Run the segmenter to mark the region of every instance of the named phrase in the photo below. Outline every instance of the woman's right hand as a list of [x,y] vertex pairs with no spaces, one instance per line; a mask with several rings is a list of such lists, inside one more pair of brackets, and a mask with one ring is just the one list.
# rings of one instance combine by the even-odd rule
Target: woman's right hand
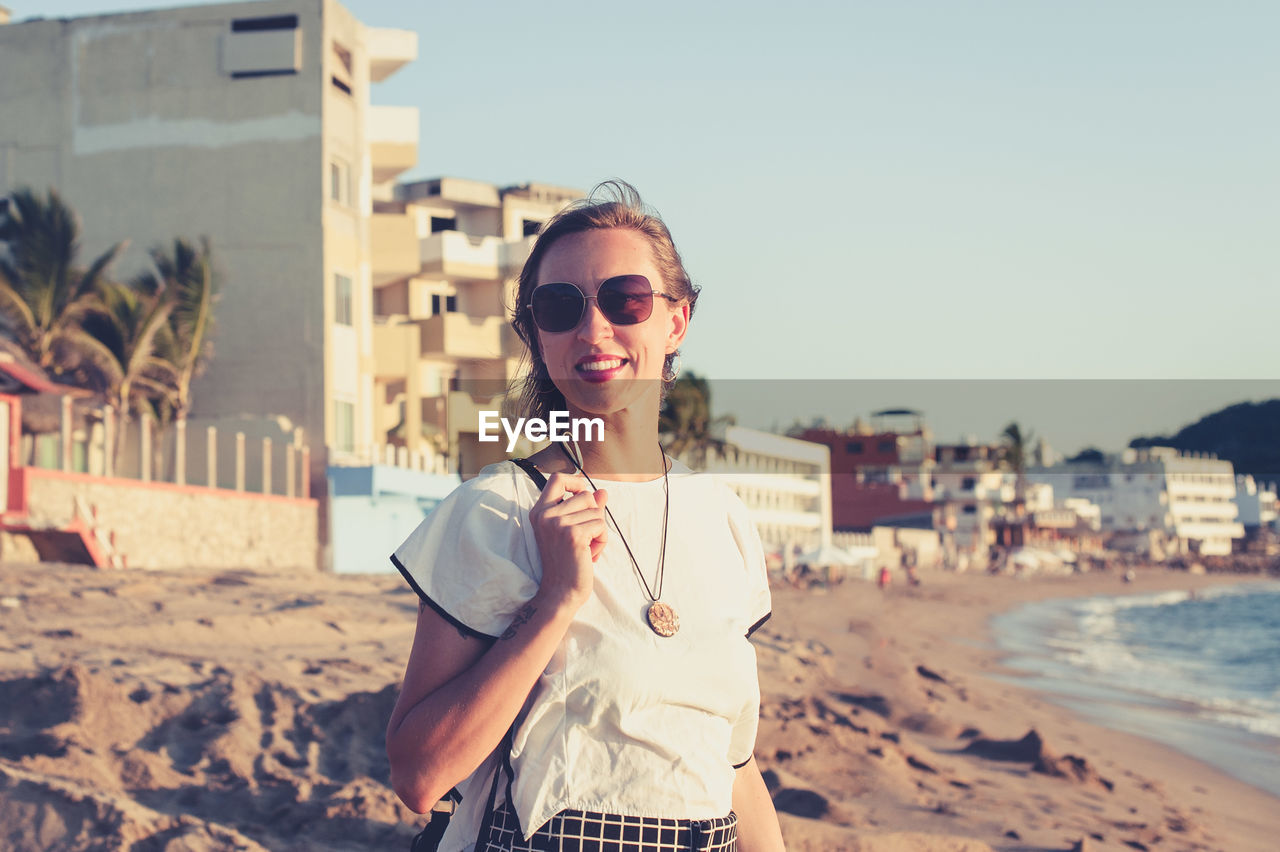
[[608,536],[605,511],[607,491],[593,490],[583,474],[556,473],[551,475],[538,500],[529,512],[541,559],[543,571],[539,595],[578,608],[589,598],[593,587],[595,561],[604,548]]

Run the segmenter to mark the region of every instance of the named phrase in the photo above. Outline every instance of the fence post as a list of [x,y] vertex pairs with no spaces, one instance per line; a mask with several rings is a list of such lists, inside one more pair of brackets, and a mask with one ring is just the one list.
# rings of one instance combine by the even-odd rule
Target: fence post
[[269,436],[262,439],[262,486],[261,490],[263,494],[272,494],[272,441]]
[[291,445],[285,445],[285,496],[294,498],[296,490],[296,462],[297,448]]
[[186,421],[185,417],[181,417],[176,420],[175,427],[174,482],[178,485],[186,485]]
[[114,477],[114,460],[116,441],[115,410],[109,406],[103,410],[103,428],[104,442],[103,465],[103,477]]
[[71,396],[61,396],[60,425],[60,470],[65,471],[71,471],[72,467],[72,401]]
[[152,440],[152,417],[144,411],[139,418],[139,449],[140,453],[139,468],[139,479],[147,483],[151,480],[152,462],[151,454]]
[[235,441],[235,490],[242,492],[245,490],[245,434],[237,431]]
[[217,473],[218,469],[217,460],[217,438],[216,427],[208,426],[206,432],[207,449],[206,454],[207,469],[206,482],[208,487],[217,489],[218,485]]
[[303,446],[301,449],[301,478],[300,497],[305,499],[310,497],[310,452],[309,447]]

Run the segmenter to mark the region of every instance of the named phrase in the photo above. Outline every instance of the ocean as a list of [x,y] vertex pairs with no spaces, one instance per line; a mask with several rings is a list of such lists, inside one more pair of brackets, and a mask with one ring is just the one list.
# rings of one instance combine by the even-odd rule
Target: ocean
[[1023,673],[1016,681],[1049,694],[1052,699],[1102,725],[1160,741],[1280,797],[1280,581],[1207,588],[1194,593],[1180,591],[1080,599],[1058,599],[1032,603],[995,617],[991,625],[999,646],[1009,654],[1007,665]]

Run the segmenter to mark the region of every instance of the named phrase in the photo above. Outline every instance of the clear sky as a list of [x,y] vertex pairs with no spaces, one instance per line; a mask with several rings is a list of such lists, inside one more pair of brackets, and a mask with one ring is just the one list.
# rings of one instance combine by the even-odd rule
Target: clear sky
[[[536,181],[583,188],[614,175],[630,180],[667,219],[702,294],[683,364],[714,378],[763,382],[824,380],[825,409],[746,419],[754,425],[825,413],[839,424],[880,404],[845,381],[872,379],[1160,379],[1171,394],[1121,422],[1114,413],[1100,442],[1118,445],[1132,433],[1171,430],[1234,399],[1280,396],[1280,51],[1280,3],[1165,0],[915,0],[911,2],[672,2],[412,3],[389,0],[350,0],[346,6],[367,24],[416,30],[419,59],[373,89],[374,102],[418,106],[422,122],[419,168],[405,177],[453,175],[500,183]],[[2,0],[18,20],[177,5],[115,0]],[[1049,408],[982,410],[991,421],[1017,416],[1067,450],[1089,440],[1082,424],[1048,422]],[[901,398],[924,409],[941,437],[996,434],[963,412]],[[1228,387],[1211,380],[1230,378],[1258,380]],[[891,394],[911,395],[913,385],[895,385]]]

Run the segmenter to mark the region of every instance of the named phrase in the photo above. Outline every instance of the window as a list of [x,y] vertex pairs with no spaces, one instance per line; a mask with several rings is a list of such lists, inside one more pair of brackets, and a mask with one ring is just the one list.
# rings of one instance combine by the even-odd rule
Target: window
[[283,16],[232,19],[230,31],[223,34],[221,45],[221,65],[224,72],[237,79],[296,74],[301,69],[301,35],[296,14]]
[[877,443],[877,452],[882,454],[892,452],[896,449],[896,442],[892,440],[883,440]]
[[456,217],[443,217],[431,216],[431,232],[434,233],[442,231],[457,231],[457,222]]
[[334,274],[334,320],[336,324],[349,326],[353,325],[352,286],[352,278],[341,274]]
[[852,441],[847,443],[846,447],[846,451],[851,454],[861,454],[864,450],[862,441]]
[[334,402],[334,449],[340,452],[353,452],[355,444],[354,437],[354,421],[355,407],[353,403],[338,400]]
[[967,491],[971,491],[975,488],[976,482],[976,477],[964,477],[962,481],[961,489]]
[[543,223],[534,220],[526,219],[522,219],[522,231],[524,237],[536,236],[541,228]]
[[974,505],[965,505],[963,508],[963,513],[967,515],[977,514],[977,507]]
[[438,315],[445,313],[452,313],[457,312],[457,299],[456,295],[450,295],[432,294],[432,315]]
[[350,168],[342,159],[335,158],[330,161],[329,188],[329,196],[332,201],[345,205],[350,203]]

